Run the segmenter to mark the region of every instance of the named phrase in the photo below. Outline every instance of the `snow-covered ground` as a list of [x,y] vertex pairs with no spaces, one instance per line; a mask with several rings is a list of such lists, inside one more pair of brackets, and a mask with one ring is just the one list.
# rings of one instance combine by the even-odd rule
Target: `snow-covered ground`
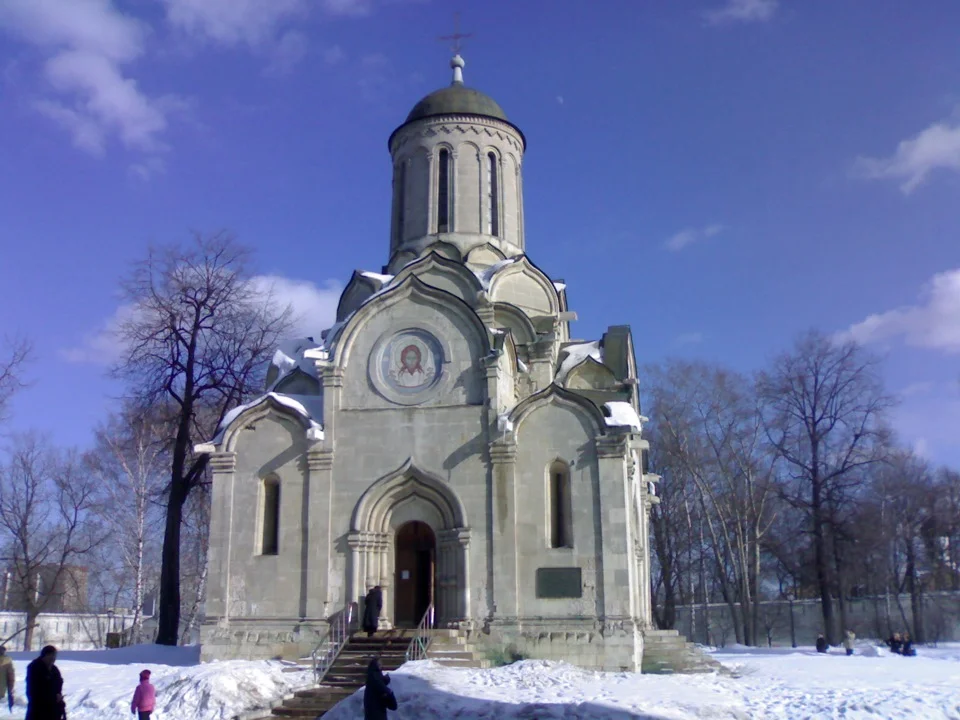
[[[466,720],[624,720],[628,718],[652,720],[756,720],[760,719],[801,720],[806,718],[960,720],[960,644],[920,649],[918,658],[901,658],[863,642],[851,658],[836,650],[825,656],[812,650],[732,648],[713,652],[732,674],[668,676],[587,672],[562,663],[527,661],[492,670],[461,670],[445,668],[428,661],[409,664],[391,676],[401,709],[389,715],[395,720],[430,718]],[[310,672],[285,673],[281,662],[231,661],[199,664],[199,649],[143,646],[121,650],[61,653],[57,663],[64,675],[69,720],[117,720],[130,717],[129,703],[140,669],[151,668],[159,699],[155,720],[227,720],[310,683]],[[35,654],[15,653],[18,703],[12,716],[0,709],[0,718],[24,718],[24,680],[26,664]],[[362,717],[362,690],[327,715],[323,720],[356,720]]]
[[[936,649],[920,648],[920,657],[903,658],[863,644],[851,658],[838,651],[819,656],[812,648],[771,650],[738,648],[714,652],[714,656],[735,673],[732,677],[718,674],[671,676],[586,672],[565,664],[530,660],[494,670],[461,670],[445,668],[428,661],[411,663],[394,674],[392,684],[401,706],[391,719],[438,718],[464,720],[625,720],[629,718],[665,720],[702,720],[708,718],[735,720],[829,718],[853,720],[885,718],[931,720],[960,719],[960,645]],[[362,717],[362,690],[326,715],[323,720],[352,720]]]
[[[230,661],[199,664],[199,647],[169,647],[147,645],[114,650],[92,651],[65,651],[58,654],[57,664],[64,678],[64,693],[67,704],[67,717],[71,720],[126,720],[131,719],[130,703],[141,669],[151,669],[151,680],[157,690],[157,706],[153,720],[226,720],[250,709],[269,706],[270,701],[311,683],[312,672],[281,672],[288,665],[273,661]],[[11,653],[17,674],[16,703],[12,716],[7,714],[6,697],[0,701],[0,718],[22,719],[26,711],[25,685],[26,665],[39,654],[35,653]]]

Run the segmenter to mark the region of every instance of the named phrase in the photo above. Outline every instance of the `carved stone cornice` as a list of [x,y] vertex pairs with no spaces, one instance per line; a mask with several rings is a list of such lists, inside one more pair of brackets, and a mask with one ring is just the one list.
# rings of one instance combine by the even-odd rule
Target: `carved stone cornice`
[[338,367],[327,365],[322,367],[318,368],[321,377],[321,381],[324,388],[338,388],[343,386],[343,370]]
[[307,452],[307,466],[310,471],[322,471],[331,469],[334,461],[334,451],[326,449],[312,449]]
[[444,530],[437,533],[437,538],[439,546],[455,546],[466,547],[469,545],[471,534],[470,528],[456,528],[448,530]]
[[236,453],[232,452],[219,452],[210,455],[209,463],[213,473],[218,474],[226,474],[231,473],[235,470],[236,464]]
[[599,458],[613,458],[624,459],[629,451],[626,435],[604,435],[596,437],[596,450]]
[[347,536],[347,543],[350,548],[358,551],[371,550],[385,550],[388,546],[388,541],[389,537],[387,533],[364,531],[351,531]]
[[490,459],[493,464],[512,464],[516,462],[517,448],[516,443],[509,439],[505,441],[499,440],[491,443],[489,450]]
[[[390,150],[395,153],[405,145],[413,140],[440,135],[459,135],[478,138],[484,136],[497,139],[508,144],[522,155],[524,148],[523,141],[517,129],[509,123],[492,118],[469,115],[443,115],[442,117],[426,118],[411,124],[398,132]],[[521,160],[517,158],[518,165]]]

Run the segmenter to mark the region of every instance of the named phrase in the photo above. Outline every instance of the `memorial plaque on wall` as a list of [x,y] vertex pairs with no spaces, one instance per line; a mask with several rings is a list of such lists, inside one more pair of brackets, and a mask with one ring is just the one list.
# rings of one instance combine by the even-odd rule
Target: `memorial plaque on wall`
[[553,568],[538,568],[536,572],[536,598],[547,599],[578,598],[582,597],[582,573],[580,567],[555,567]]

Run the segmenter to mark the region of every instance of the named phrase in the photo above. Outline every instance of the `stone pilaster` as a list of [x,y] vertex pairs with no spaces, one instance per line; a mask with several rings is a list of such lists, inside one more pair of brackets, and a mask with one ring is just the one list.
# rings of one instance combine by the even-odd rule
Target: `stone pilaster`
[[383,610],[380,621],[389,626],[392,614],[392,599],[390,595],[392,588],[392,573],[389,566],[389,534],[380,532],[352,531],[347,535],[347,542],[350,549],[350,571],[347,602],[360,602],[370,587],[380,585],[383,592]]
[[320,376],[323,388],[323,419],[324,439],[322,445],[324,449],[331,450],[335,447],[336,429],[336,419],[342,403],[343,372],[341,368],[323,362],[317,362],[317,369]]
[[437,595],[434,600],[438,613],[437,620],[447,627],[461,628],[470,622],[470,589],[468,553],[470,537],[470,530],[466,528],[457,528],[439,532],[437,536],[438,544],[437,573]]
[[308,501],[304,520],[305,526],[305,566],[307,597],[306,616],[325,618],[337,609],[331,606],[330,585],[330,571],[332,539],[331,535],[333,496],[333,482],[332,471],[334,458],[332,451],[318,448],[307,451],[308,487]]
[[[599,540],[601,548],[600,558],[602,569],[603,609],[605,620],[610,621],[631,617],[636,587],[630,587],[630,553],[632,548],[628,546],[628,494],[629,490],[626,473],[626,462],[629,451],[628,435],[604,435],[596,437],[599,477],[599,491],[598,495],[603,533]],[[624,585],[628,585],[629,591],[624,594]]]
[[505,442],[494,442],[490,448],[490,455],[492,475],[492,535],[491,539],[493,563],[494,615],[499,621],[508,621],[519,617],[521,611],[519,598],[517,544],[516,445],[509,437]]
[[231,452],[222,452],[211,455],[209,462],[212,472],[212,488],[208,564],[206,612],[208,616],[225,618],[229,617],[230,599],[230,557],[232,552],[234,475],[236,463],[236,454]]

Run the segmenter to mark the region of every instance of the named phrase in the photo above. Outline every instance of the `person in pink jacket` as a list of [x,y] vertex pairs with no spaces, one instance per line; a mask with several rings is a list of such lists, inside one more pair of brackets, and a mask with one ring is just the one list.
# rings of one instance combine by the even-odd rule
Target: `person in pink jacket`
[[150,720],[151,714],[155,708],[156,696],[156,691],[154,686],[150,682],[151,670],[143,670],[140,674],[140,682],[134,693],[131,705],[131,713],[139,713],[138,720]]

